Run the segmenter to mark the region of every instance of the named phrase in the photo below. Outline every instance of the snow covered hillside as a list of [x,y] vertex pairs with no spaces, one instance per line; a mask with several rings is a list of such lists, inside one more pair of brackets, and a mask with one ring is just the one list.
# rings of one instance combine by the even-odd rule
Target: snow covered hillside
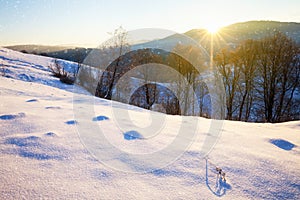
[[[204,157],[202,152],[207,138],[211,136],[210,129],[214,121],[208,119],[193,117],[169,116],[135,107],[89,96],[85,91],[77,86],[64,85],[51,75],[46,66],[53,60],[49,58],[19,53],[0,47],[0,63],[6,75],[0,78],[0,199],[300,199],[300,121],[277,124],[262,124],[224,121],[216,142],[208,155]],[[144,166],[125,156],[118,156],[112,153],[111,146],[128,154],[139,154],[146,157],[154,152],[158,152],[167,147],[177,139],[191,142],[182,154],[163,168],[155,168],[161,160],[149,160],[149,169],[143,174],[137,166]],[[164,119],[164,127],[155,135],[146,135],[143,131],[143,127],[147,127],[154,120],[149,117]],[[99,133],[92,128],[98,126],[112,146],[106,145],[101,140],[94,153],[87,143],[92,142],[91,138],[99,139]],[[189,133],[180,134],[179,127],[190,127],[196,122],[197,126],[194,139],[186,138]],[[83,113],[90,107],[92,98],[92,115],[87,118],[78,117],[78,112]],[[226,181],[218,174],[216,166],[226,173]],[[118,113],[127,112],[129,117],[120,119]],[[183,147],[174,148],[174,153]],[[173,156],[172,152],[163,156]],[[89,134],[90,140],[84,139]],[[100,160],[101,156],[108,160]],[[104,155],[97,155],[100,151]],[[124,170],[119,168],[124,166]]]
[[[69,85],[63,84],[56,78],[51,76],[51,74],[48,68],[54,61],[54,59],[47,57],[34,55],[30,54],[26,54],[0,47],[0,75],[10,78],[30,82],[35,82],[69,91],[73,92],[73,86]],[[68,61],[56,59],[63,66],[66,71],[72,71],[73,67],[77,67],[77,63],[75,63]],[[81,93],[89,94],[86,91],[80,90]],[[76,90],[79,91],[79,89]]]

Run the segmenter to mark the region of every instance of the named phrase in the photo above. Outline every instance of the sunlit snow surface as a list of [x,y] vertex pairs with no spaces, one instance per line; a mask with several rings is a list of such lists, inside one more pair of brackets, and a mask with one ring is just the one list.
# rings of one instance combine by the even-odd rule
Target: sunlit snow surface
[[[0,78],[0,199],[152,199],[300,199],[300,121],[277,124],[260,124],[225,121],[223,127],[220,138],[206,160],[202,157],[201,150],[205,136],[208,132],[211,121],[207,119],[191,117],[166,116],[166,130],[171,130],[161,137],[167,139],[175,133],[179,120],[188,123],[192,120],[198,120],[197,137],[192,145],[176,160],[164,168],[160,169],[154,169],[147,173],[129,173],[115,170],[93,157],[85,148],[77,132],[77,126],[81,123],[74,118],[73,103],[73,86],[63,85],[47,71],[47,65],[53,59],[19,53],[2,48],[0,48],[0,63],[6,71],[5,76]],[[123,144],[120,148],[134,150],[134,143],[142,142],[145,137],[135,130],[122,131],[114,123],[115,115],[110,112],[111,106],[117,106],[121,109],[127,107],[121,104],[113,104],[109,101],[99,99],[95,105],[95,114],[89,120],[105,130],[111,139],[116,139],[115,144]],[[129,108],[131,118],[126,120],[134,120],[138,121],[144,115],[148,116],[148,112],[138,109]],[[167,141],[157,140],[143,150],[147,152],[164,145]],[[226,182],[220,179],[215,170],[216,166],[221,168],[226,174]],[[83,100],[87,98],[85,90],[81,90]],[[86,102],[76,102],[84,107]],[[125,158],[124,164],[130,165]],[[160,136],[153,136],[154,140]]]

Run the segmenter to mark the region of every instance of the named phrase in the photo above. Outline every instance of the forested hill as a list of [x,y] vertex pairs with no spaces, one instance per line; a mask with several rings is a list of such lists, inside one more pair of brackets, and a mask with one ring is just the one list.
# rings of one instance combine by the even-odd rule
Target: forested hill
[[[261,39],[265,37],[269,36],[276,31],[282,32],[283,33],[296,42],[299,47],[300,45],[300,23],[290,22],[263,21],[247,21],[249,22],[236,23],[222,28],[216,33],[214,37],[214,41],[215,49],[217,50],[227,45],[236,46],[242,41],[249,39]],[[192,29],[184,34],[194,39],[200,43],[204,48],[209,49],[210,47],[210,36],[205,29]]]

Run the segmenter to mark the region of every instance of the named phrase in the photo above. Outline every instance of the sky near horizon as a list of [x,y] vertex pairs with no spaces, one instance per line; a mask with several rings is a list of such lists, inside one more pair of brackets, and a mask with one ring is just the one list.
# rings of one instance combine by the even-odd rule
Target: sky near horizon
[[108,33],[121,26],[127,30],[132,30],[146,28],[160,28],[182,33],[195,28],[208,28],[211,26],[220,27],[228,25],[233,23],[254,20],[269,20],[291,22],[300,22],[300,0],[229,0],[225,1],[221,0],[147,0],[79,0],[0,0],[0,46],[23,44],[66,45],[73,45],[91,47],[96,47],[111,36]]

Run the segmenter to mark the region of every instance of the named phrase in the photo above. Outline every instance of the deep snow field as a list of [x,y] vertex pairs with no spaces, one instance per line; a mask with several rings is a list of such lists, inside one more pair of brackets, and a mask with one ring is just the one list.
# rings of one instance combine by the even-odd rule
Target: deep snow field
[[[194,117],[166,116],[165,128],[162,136],[155,136],[149,139],[149,143],[145,140],[133,139],[118,128],[115,119],[115,115],[111,113],[111,109],[129,109],[130,117],[123,120],[128,123],[127,129],[135,131],[135,127],[130,127],[131,121],[141,122],[149,116],[149,112],[152,116],[165,115],[128,106],[118,103],[113,104],[109,101],[102,99],[95,99],[94,118],[88,119],[109,134],[121,148],[137,148],[144,144],[142,151],[147,152],[148,148],[159,148],[175,137],[178,123],[191,123],[194,119],[198,121],[197,137],[185,152],[173,162],[161,169],[152,168],[149,172],[141,173],[116,170],[97,159],[86,149],[78,133],[78,123],[74,113],[74,107],[79,104],[83,108],[88,107],[89,101],[84,100],[91,97],[82,89],[77,86],[63,85],[58,79],[51,76],[47,68],[52,59],[44,57],[24,54],[0,47],[0,63],[5,72],[4,77],[0,75],[0,199],[300,199],[300,121],[289,122],[277,124],[264,124],[224,121],[220,135],[214,147],[205,158],[200,152],[204,139],[208,134],[212,120]],[[226,174],[226,182],[219,177],[215,171],[216,166],[221,167]],[[133,164],[124,158],[121,162],[130,167]],[[73,101],[74,95],[73,91],[80,92],[76,96],[77,100],[82,98],[82,101]],[[72,62],[64,62],[68,66],[72,66]]]

